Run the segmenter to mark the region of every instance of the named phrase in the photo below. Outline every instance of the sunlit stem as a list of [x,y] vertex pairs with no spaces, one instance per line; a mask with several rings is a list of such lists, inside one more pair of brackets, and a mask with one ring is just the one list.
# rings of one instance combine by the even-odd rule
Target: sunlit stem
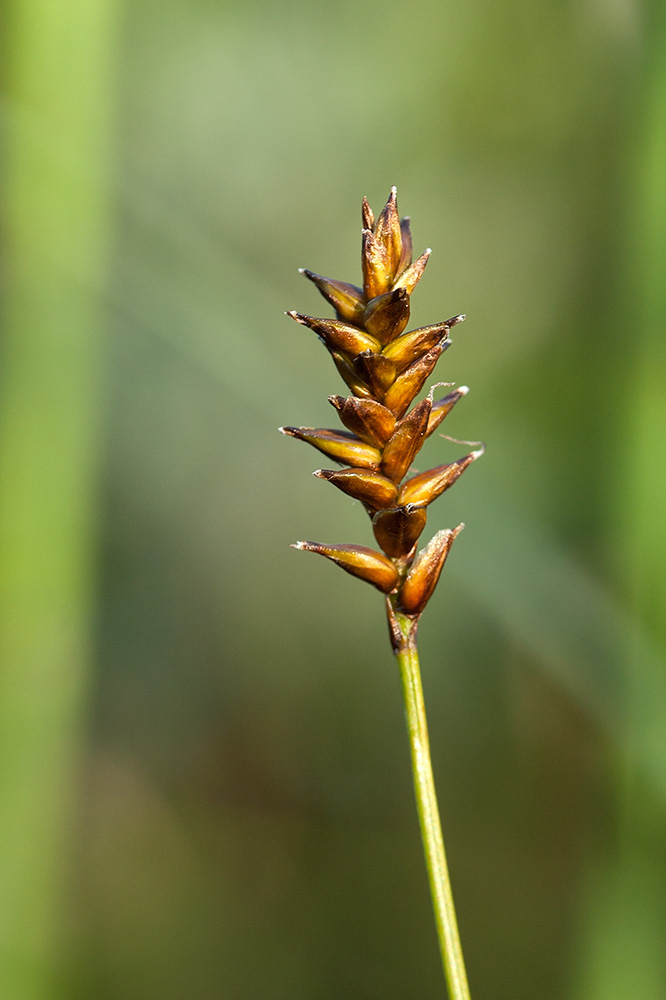
[[452,893],[436,796],[429,744],[425,707],[415,635],[416,627],[414,620],[394,611],[391,620],[396,655],[401,674],[410,747],[415,794],[439,944],[450,1000],[471,1000],[464,963]]
[[0,997],[24,1000],[52,1000],[77,993],[71,981],[72,936],[78,933],[71,888],[81,823],[80,801],[88,732],[87,711],[95,632],[100,455],[103,451],[104,337],[108,311],[107,256],[115,232],[110,180],[118,156],[111,139],[116,125],[112,106],[117,82],[115,43],[122,5],[115,0],[9,0],[2,5],[2,289],[2,362],[0,368],[0,948]]

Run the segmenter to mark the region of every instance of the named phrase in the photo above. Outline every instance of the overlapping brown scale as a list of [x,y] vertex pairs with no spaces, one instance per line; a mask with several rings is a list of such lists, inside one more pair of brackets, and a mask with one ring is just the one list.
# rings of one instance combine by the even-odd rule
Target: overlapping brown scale
[[341,491],[362,502],[372,519],[374,535],[384,555],[361,546],[346,545],[328,546],[313,542],[300,542],[296,547],[322,554],[346,570],[391,596],[387,605],[417,619],[434,590],[451,544],[461,528],[439,532],[415,559],[416,544],[427,520],[427,506],[450,486],[483,451],[482,447],[453,462],[414,476],[400,486],[422,444],[468,390],[464,385],[433,402],[433,392],[407,412],[449,344],[448,331],[465,318],[460,314],[442,323],[406,332],[410,311],[410,297],[423,273],[430,255],[429,248],[412,264],[412,241],[409,218],[399,219],[396,192],[394,188],[377,219],[365,198],[362,205],[362,288],[302,270],[336,312],[337,320],[311,318],[295,312],[288,314],[317,333],[327,347],[340,374],[353,395],[328,397],[347,432],[321,428],[282,427],[284,433],[308,442],[335,461],[349,466],[340,470],[318,470],[315,475],[332,483]]
[[450,340],[444,339],[415,361],[399,375],[384,397],[383,403],[398,418],[403,416],[411,402],[422,388],[426,380],[432,372],[439,358],[443,352],[450,344]]
[[[321,276],[307,269],[301,268],[300,272],[313,282],[326,300],[334,307],[339,320],[359,326],[364,326],[363,317],[365,306],[365,302],[362,290],[354,285]],[[372,333],[372,329],[367,331]]]
[[403,484],[399,494],[399,504],[403,505],[408,503],[429,504],[454,483],[470,464],[483,454],[483,449],[479,449],[452,463],[440,466],[426,472],[416,475]]
[[411,294],[421,278],[427,264],[430,255],[432,251],[428,248],[420,257],[403,272],[400,274],[394,283],[394,288],[403,287],[407,290],[408,294]]
[[364,196],[362,200],[362,218],[363,228],[369,230],[374,230],[375,220],[374,214],[370,206],[366,197]]
[[329,396],[329,401],[336,409],[342,422],[350,431],[370,444],[382,449],[391,436],[396,424],[396,418],[391,412],[379,402],[369,399],[361,399],[355,396],[347,397],[338,396]]
[[378,472],[359,468],[350,468],[337,471],[331,470],[316,470],[314,475],[330,482],[343,492],[362,502],[369,511],[373,512],[396,505],[398,492],[395,484]]
[[338,565],[347,572],[368,582],[384,593],[388,593],[394,590],[399,580],[398,570],[390,560],[381,554],[367,547],[354,545],[325,545],[317,542],[299,541],[293,547],[300,550],[310,551],[324,556]]
[[426,508],[415,505],[406,505],[377,512],[373,518],[373,530],[376,540],[387,556],[392,558],[403,559],[409,556],[426,524],[427,516]]
[[382,354],[394,362],[398,372],[404,371],[408,366],[421,357],[439,343],[447,338],[449,329],[446,323],[423,327],[403,334],[383,348]]
[[339,373],[354,395],[360,398],[367,399],[372,399],[373,395],[371,390],[367,383],[360,378],[355,369],[351,360],[344,354],[340,352],[331,352],[331,356]]
[[342,431],[336,431],[332,429],[284,426],[278,429],[284,434],[304,441],[310,444],[328,457],[344,465],[377,470],[381,459],[381,453],[379,449],[361,440],[353,434]]
[[352,365],[354,370],[363,383],[368,385],[373,396],[378,399],[383,399],[386,392],[393,384],[396,378],[396,366],[391,360],[380,354],[369,351],[364,351],[353,360]]
[[411,265],[412,260],[413,244],[409,217],[403,217],[400,223],[402,243],[402,252],[399,267],[399,273],[401,273]]
[[338,321],[321,318],[312,317],[289,310],[288,315],[300,324],[305,326],[314,331],[330,351],[342,351],[354,356],[364,351],[378,352],[382,349],[378,340],[360,329],[351,325]]
[[373,231],[365,229],[362,234],[362,262],[363,286],[366,302],[390,290],[393,277],[387,257],[386,250],[382,243],[375,237]]
[[384,448],[381,458],[381,472],[396,483],[400,482],[409,469],[424,440],[432,401],[426,399],[413,408],[404,418],[397,423],[394,432]]
[[458,401],[466,395],[469,390],[467,386],[460,386],[444,397],[436,401],[432,404],[426,432],[426,437],[430,436],[439,426]]
[[423,550],[419,553],[409,571],[399,591],[398,602],[400,609],[410,615],[417,616],[421,614],[436,587],[446,558],[453,542],[464,526],[460,524],[454,529],[446,529],[438,532]]
[[409,320],[410,312],[410,299],[406,288],[398,288],[370,300],[365,308],[362,317],[362,326],[383,345],[388,343],[403,332]]
[[374,227],[374,235],[378,243],[384,248],[389,278],[391,281],[397,274],[402,254],[402,237],[397,205],[397,189],[392,186],[389,198],[378,218]]

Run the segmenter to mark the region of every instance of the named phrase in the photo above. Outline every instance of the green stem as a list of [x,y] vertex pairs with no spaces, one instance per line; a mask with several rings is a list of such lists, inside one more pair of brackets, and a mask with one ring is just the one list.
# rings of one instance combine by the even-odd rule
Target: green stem
[[43,1000],[72,995],[77,923],[70,918],[71,886],[81,821],[79,798],[87,733],[86,712],[94,630],[97,548],[98,467],[102,444],[103,332],[108,320],[105,287],[112,215],[108,173],[115,159],[111,149],[116,0],[11,0],[3,5],[2,73],[6,84],[0,103],[3,136],[2,219],[2,360],[0,382],[0,900],[0,997]]
[[416,623],[406,616],[395,613],[393,620],[402,639],[396,645],[396,655],[401,674],[410,746],[415,794],[442,962],[451,1000],[471,1000],[464,963],[446,858],[432,769],[425,707],[415,635]]

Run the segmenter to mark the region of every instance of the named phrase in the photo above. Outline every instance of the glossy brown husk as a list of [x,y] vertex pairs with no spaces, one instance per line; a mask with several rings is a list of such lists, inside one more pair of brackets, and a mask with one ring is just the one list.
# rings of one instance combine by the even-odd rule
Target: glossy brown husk
[[443,352],[451,345],[450,330],[466,317],[462,316],[407,332],[411,295],[423,274],[431,251],[427,250],[412,264],[412,240],[408,218],[399,218],[396,188],[392,188],[389,198],[377,219],[365,198],[362,204],[362,287],[328,278],[306,269],[301,272],[312,282],[335,311],[335,319],[311,317],[292,311],[287,314],[314,332],[325,346],[352,395],[329,397],[345,429],[283,427],[284,434],[306,441],[345,468],[337,470],[318,470],[314,473],[363,504],[371,518],[375,538],[382,552],[355,545],[300,542],[294,547],[319,553],[388,595],[390,606],[417,621],[434,590],[450,547],[462,527],[438,532],[428,545],[417,554],[417,542],[425,526],[428,505],[450,487],[483,450],[481,445],[457,460],[420,474],[411,467],[422,445],[468,390],[464,385],[435,401],[430,395],[412,407]]

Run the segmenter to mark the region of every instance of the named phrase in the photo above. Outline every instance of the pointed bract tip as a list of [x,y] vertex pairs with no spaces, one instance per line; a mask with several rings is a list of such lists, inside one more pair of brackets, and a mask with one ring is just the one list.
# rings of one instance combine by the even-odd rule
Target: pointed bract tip
[[303,268],[298,268],[298,273],[302,274],[307,273],[307,269]]
[[397,186],[393,185],[390,190],[390,194],[393,198],[397,197]]
[[298,541],[295,543],[293,543],[289,546],[298,550],[307,550],[308,543],[303,541]]
[[478,448],[470,453],[474,461],[483,455],[485,451],[485,444],[481,441]]
[[325,471],[326,470],[318,469],[311,474],[315,477],[324,479],[326,478]]
[[468,386],[464,385],[460,386],[459,386],[457,391],[462,395],[467,395],[470,391]]
[[407,574],[400,591],[399,602],[404,612],[418,618],[427,604],[434,591],[451,547],[463,525],[459,525],[456,529],[441,529],[418,554]]

